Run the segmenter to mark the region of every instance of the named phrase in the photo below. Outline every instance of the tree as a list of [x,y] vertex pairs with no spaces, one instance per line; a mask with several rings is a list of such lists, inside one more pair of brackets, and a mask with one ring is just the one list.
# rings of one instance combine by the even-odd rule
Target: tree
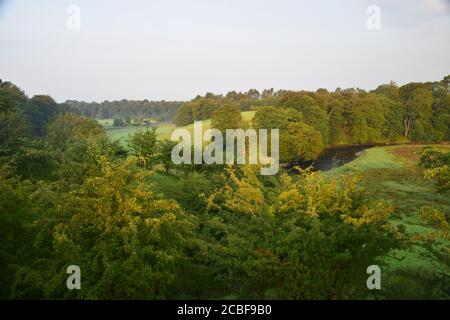
[[391,141],[397,140],[404,135],[403,129],[404,129],[402,121],[403,114],[404,108],[401,102],[392,100],[388,98],[380,100],[384,106],[386,110],[385,115],[385,127],[383,130],[383,135]]
[[262,107],[257,109],[253,122],[253,126],[257,129],[279,129],[280,137],[280,161],[287,162],[297,160],[309,160],[316,159],[319,153],[323,151],[324,145],[321,133],[312,126],[303,121],[303,116],[300,112],[293,108],[273,107]]
[[211,93],[207,93],[204,97],[198,96],[192,100],[183,104],[178,110],[174,118],[174,121],[177,126],[183,126],[193,122],[194,121],[207,119],[212,117],[214,112],[218,108],[223,105],[222,96],[217,96]]
[[188,124],[194,121],[194,118],[191,105],[188,103],[184,103],[186,104],[181,105],[176,114],[175,113],[174,121],[177,126],[183,126]]
[[287,128],[287,134],[283,134],[281,137],[280,146],[280,152],[282,161],[309,160],[314,160],[323,150],[324,146],[320,132],[319,132],[311,126],[302,122],[296,122],[294,123],[290,123]]
[[344,115],[345,111],[344,105],[340,100],[336,100],[329,104],[329,121],[330,143],[332,145],[336,145],[346,141],[347,131],[347,120]]
[[405,109],[403,118],[404,128],[404,136],[415,140],[426,140],[429,136],[427,132],[431,127],[432,104],[433,100],[431,91],[424,87],[418,87],[407,93],[404,101]]
[[[102,157],[99,161],[100,171],[95,175],[87,177],[81,185],[73,187],[71,191],[49,200],[55,204],[43,214],[53,223],[44,227],[50,230],[52,251],[52,257],[43,263],[35,260],[31,265],[31,269],[24,267],[17,271],[13,288],[13,297],[26,297],[28,288],[35,288],[39,298],[130,299],[159,299],[170,298],[170,290],[183,276],[183,270],[191,264],[187,251],[196,249],[194,243],[190,241],[195,227],[194,221],[190,219],[176,203],[156,193],[152,184],[147,183],[149,177],[155,173],[140,169],[135,170],[138,159],[132,157],[119,164],[112,164],[109,159]],[[83,271],[83,289],[70,291],[64,288],[67,266],[75,262]],[[46,281],[33,281],[36,279],[46,279]]]
[[365,286],[365,270],[378,255],[385,253],[401,244],[396,238],[395,230],[389,226],[389,216],[393,209],[383,203],[370,200],[364,190],[358,187],[358,178],[353,176],[325,179],[321,173],[312,173],[307,170],[296,176],[281,176],[281,183],[275,215],[279,222],[275,225],[280,242],[272,249],[278,263],[277,282],[281,284],[277,291],[281,297],[293,299],[340,299],[364,295],[367,290]]
[[25,94],[16,86],[9,82],[3,82],[0,78],[0,163],[3,157],[8,157],[14,154],[17,150],[20,143],[20,138],[24,137],[28,128],[24,119],[18,108],[22,104],[27,100]]
[[355,177],[332,178],[325,180],[321,174],[304,171],[298,176],[282,176],[275,195],[270,193],[258,179],[249,165],[236,168],[229,168],[224,175],[223,184],[207,198],[207,212],[210,214],[202,219],[204,236],[217,241],[214,252],[219,259],[213,261],[219,265],[226,264],[229,271],[220,275],[227,278],[227,282],[239,286],[236,298],[249,297],[256,299],[276,298],[281,299],[339,299],[367,296],[367,289],[365,283],[366,275],[365,270],[377,257],[400,245],[388,220],[392,208],[380,202],[369,201],[364,190],[359,188]]
[[283,97],[280,102],[281,106],[288,108],[292,108],[297,110],[301,112],[303,117],[304,122],[312,126],[321,133],[324,142],[326,145],[329,141],[329,135],[328,116],[325,110],[324,110],[318,106],[314,99],[307,95],[302,93],[291,93]]
[[65,149],[68,144],[73,142],[74,139],[86,139],[90,137],[101,136],[106,136],[104,129],[97,121],[89,118],[71,113],[67,113],[58,116],[49,124],[47,132],[48,141],[54,145],[61,149]]
[[121,127],[125,125],[123,120],[120,118],[114,118],[113,121],[113,126],[116,127]]
[[141,100],[129,100],[123,99],[119,101],[104,101],[100,103],[96,102],[87,103],[83,101],[67,100],[64,104],[68,105],[70,109],[70,112],[75,113],[75,111],[81,114],[89,117],[102,119],[111,118],[118,118],[125,119],[130,116],[133,119],[137,117],[152,118],[161,117],[165,121],[172,120],[177,110],[183,102],[175,101],[148,101],[147,99]]
[[46,132],[46,128],[49,122],[51,122],[59,112],[58,106],[56,102],[49,96],[45,95],[35,95],[28,101],[21,106],[25,119],[30,123],[31,133],[36,136],[43,136]]
[[400,94],[399,89],[397,85],[394,81],[392,81],[388,84],[384,84],[380,85],[374,90],[371,92],[382,95],[394,101],[399,101],[400,99]]
[[134,125],[139,126],[141,126],[142,125],[144,120],[143,117],[134,117],[132,121]]
[[20,144],[20,138],[25,137],[27,128],[25,121],[21,115],[16,112],[12,112],[8,113],[0,112],[0,162],[2,157],[6,156],[10,156],[14,154],[17,150]]
[[256,109],[255,115],[253,119],[253,126],[257,129],[287,129],[288,124],[291,122],[302,121],[302,116],[297,110],[293,109],[284,109],[277,107],[268,106]]
[[425,178],[435,181],[437,191],[443,193],[450,191],[450,152],[446,152],[432,149],[433,148],[424,148],[421,157],[421,165],[425,167],[426,169],[424,173]]
[[161,154],[155,131],[153,128],[148,128],[145,130],[139,130],[133,134],[130,134],[128,144],[132,154],[137,156],[141,156],[146,162],[146,166],[150,167],[158,163],[160,158]]
[[176,141],[164,140],[160,140],[157,144],[159,152],[158,163],[160,163],[164,165],[165,172],[169,172],[169,170],[175,167],[175,165],[172,160],[171,155],[171,153],[173,149],[177,143]]
[[227,182],[224,186],[210,195],[208,199],[207,211],[219,209],[217,203],[220,203],[220,206],[233,213],[249,215],[256,214],[264,210],[266,205],[262,189],[261,183],[256,177],[255,172],[257,168],[246,165],[243,165],[238,174],[231,166],[226,167],[224,178]]
[[0,113],[5,113],[12,112],[16,111],[20,104],[24,103],[27,99],[26,95],[15,85],[8,81],[4,82],[0,79]]
[[433,140],[438,141],[446,140],[450,140],[450,86],[449,84],[450,80],[450,76],[447,76],[441,81],[433,83],[433,112],[431,120],[432,124],[432,130]]
[[368,95],[363,97],[354,97],[351,101],[350,121],[349,122],[351,134],[354,142],[359,143],[383,141],[386,125],[385,114],[388,112],[383,101],[387,98],[374,95]]
[[211,120],[211,127],[220,130],[224,134],[227,129],[235,129],[243,127],[242,117],[241,113],[238,107],[234,105],[224,105],[215,111]]

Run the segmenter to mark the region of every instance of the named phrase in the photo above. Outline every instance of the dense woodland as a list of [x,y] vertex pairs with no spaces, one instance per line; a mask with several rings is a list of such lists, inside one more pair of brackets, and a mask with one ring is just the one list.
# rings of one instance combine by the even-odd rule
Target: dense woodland
[[381,85],[369,92],[359,89],[336,89],[333,93],[323,88],[313,92],[305,91],[265,90],[261,93],[254,89],[244,93],[229,92],[225,96],[208,93],[204,97],[198,96],[189,102],[182,105],[175,116],[174,120],[177,125],[185,125],[197,120],[211,118],[216,110],[224,105],[233,105],[242,111],[253,109],[261,112],[261,122],[264,117],[271,118],[278,117],[270,127],[275,127],[289,131],[288,127],[291,122],[301,122],[312,127],[320,134],[323,145],[354,144],[381,142],[388,142],[408,140],[413,141],[436,141],[449,140],[450,136],[450,76],[446,76],[442,81],[422,83],[409,83],[400,87],[393,82]]
[[124,99],[119,101],[105,101],[100,103],[94,102],[89,103],[81,101],[68,100],[63,104],[75,110],[82,115],[98,119],[106,119],[110,118],[125,119],[129,118],[130,120],[145,118],[152,118],[159,121],[171,121],[182,102],[174,101],[163,101],[133,100],[126,100]]
[[[125,103],[116,108],[106,104],[101,107],[76,103],[58,104],[49,96],[28,96],[11,82],[0,82],[0,280],[0,298],[161,299],[170,298],[329,299],[412,298],[449,298],[448,276],[440,272],[401,268],[384,278],[382,290],[368,291],[366,267],[373,264],[383,264],[383,257],[393,250],[406,248],[418,243],[449,268],[448,249],[432,250],[433,246],[449,239],[449,214],[434,208],[423,208],[423,220],[436,228],[434,234],[412,238],[400,227],[388,222],[394,204],[375,199],[361,187],[357,174],[330,178],[306,169],[295,175],[282,171],[277,176],[260,176],[258,165],[224,166],[189,165],[174,166],[168,155],[174,143],[157,139],[154,130],[139,131],[129,138],[128,149],[109,139],[101,125],[91,117],[115,117],[147,114],[137,106],[129,109]],[[370,92],[352,89],[334,91],[298,92],[265,90],[261,95],[256,89],[243,94],[232,92],[224,96],[208,94],[181,105],[173,119],[179,125],[212,117],[212,126],[220,129],[241,126],[281,129],[281,151],[283,160],[312,159],[327,145],[403,141],[442,141],[450,139],[450,77],[434,83],[412,83],[399,87],[394,84],[382,85]],[[427,177],[436,182],[436,192],[449,192],[449,154],[426,149],[422,159]],[[80,266],[82,273],[82,289],[69,291],[66,286],[66,267],[73,264]],[[257,111],[252,123],[244,123],[239,111],[251,109]],[[176,103],[161,106],[162,118],[175,113]]]

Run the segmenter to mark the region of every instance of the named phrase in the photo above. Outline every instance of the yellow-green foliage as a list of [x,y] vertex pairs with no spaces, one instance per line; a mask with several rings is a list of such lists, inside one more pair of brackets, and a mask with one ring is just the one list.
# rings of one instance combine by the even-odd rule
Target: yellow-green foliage
[[448,222],[444,213],[439,209],[427,206],[421,207],[421,213],[420,215],[425,224],[429,225],[437,229],[439,231],[429,233],[424,235],[435,239],[443,238],[442,239],[450,240],[450,226]]
[[301,178],[295,178],[285,175],[281,178],[283,192],[278,196],[278,209],[281,213],[293,210],[300,210],[310,217],[317,218],[323,215],[336,215],[340,217],[343,222],[357,226],[385,221],[389,218],[392,208],[379,201],[362,204],[357,204],[364,190],[357,186],[358,176],[344,176],[337,178],[325,179],[321,173],[315,172],[309,172],[309,170],[301,170]]
[[[121,164],[113,164],[105,157],[101,157],[99,161],[100,171],[98,175],[87,178],[82,186],[64,195],[57,211],[61,214],[71,218],[67,221],[56,225],[54,237],[56,252],[63,261],[77,263],[84,271],[85,289],[78,294],[86,298],[114,297],[161,298],[165,296],[165,288],[176,280],[172,269],[184,259],[181,251],[184,245],[183,235],[192,228],[183,211],[177,203],[154,192],[154,186],[146,180],[156,172],[139,169],[136,165],[142,160],[131,156]],[[134,287],[136,291],[124,288]]]
[[105,132],[102,126],[98,122],[93,119],[69,113],[58,116],[55,120],[50,123],[47,130],[48,139],[50,143],[62,148],[71,140],[76,139],[85,139],[92,137],[105,136]]
[[223,187],[211,194],[207,200],[207,212],[212,209],[223,208],[232,212],[240,214],[254,214],[264,211],[266,206],[264,196],[262,192],[262,186],[260,182],[257,178],[255,170],[257,170],[257,166],[246,166],[242,166],[242,174],[239,178],[234,170],[230,165],[226,169],[224,175],[225,180],[227,181]]

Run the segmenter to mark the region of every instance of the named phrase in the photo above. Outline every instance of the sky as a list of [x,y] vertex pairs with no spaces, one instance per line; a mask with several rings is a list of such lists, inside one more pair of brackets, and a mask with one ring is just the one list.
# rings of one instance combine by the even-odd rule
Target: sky
[[[303,90],[329,89],[355,87],[370,89],[393,80],[400,84],[416,81],[437,81],[450,73],[450,0],[317,0],[313,1],[289,0],[132,0],[125,1],[107,0],[0,0],[0,79],[13,82],[29,95],[48,94],[60,103],[68,99],[90,101],[130,99],[167,100],[188,100],[208,92],[224,94],[230,90],[243,91],[253,88],[261,90],[265,88]],[[74,7],[79,9],[79,15],[69,9]],[[380,10],[373,12],[372,4]]]

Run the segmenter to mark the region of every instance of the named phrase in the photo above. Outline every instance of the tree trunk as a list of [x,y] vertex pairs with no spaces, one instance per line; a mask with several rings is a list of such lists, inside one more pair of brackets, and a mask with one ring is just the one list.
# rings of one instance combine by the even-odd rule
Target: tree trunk
[[411,126],[412,120],[410,118],[406,118],[405,120],[404,118],[404,136],[408,138],[410,133]]

